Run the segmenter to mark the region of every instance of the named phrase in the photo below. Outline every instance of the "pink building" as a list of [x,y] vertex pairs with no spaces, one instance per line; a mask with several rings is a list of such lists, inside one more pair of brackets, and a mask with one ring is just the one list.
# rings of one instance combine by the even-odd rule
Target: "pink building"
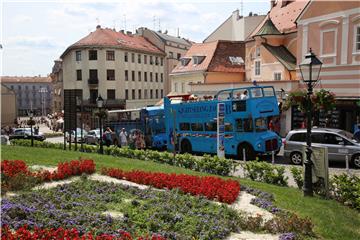
[[[297,49],[296,53],[297,65],[303,60],[310,47],[316,55],[323,63],[319,82],[315,89],[324,88],[332,91],[336,94],[337,104],[336,108],[333,112],[319,116],[320,126],[325,118],[330,119],[330,127],[334,127],[352,131],[353,125],[356,121],[357,116],[360,116],[360,108],[359,104],[360,96],[360,1],[310,1],[296,20],[298,28],[297,39]],[[300,73],[297,68],[297,75],[300,79]]]

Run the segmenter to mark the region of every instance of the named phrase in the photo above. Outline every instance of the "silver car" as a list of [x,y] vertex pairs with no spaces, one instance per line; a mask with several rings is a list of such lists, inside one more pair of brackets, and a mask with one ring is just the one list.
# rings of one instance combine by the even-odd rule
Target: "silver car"
[[[346,131],[338,129],[322,128],[312,128],[311,142],[328,148],[328,157],[329,161],[346,162],[346,155],[350,161],[355,168],[360,168],[360,143],[354,139],[352,134]],[[302,164],[304,157],[302,154],[302,146],[306,145],[306,129],[301,129],[297,130],[293,130],[288,133],[284,142],[284,157],[294,164]]]
[[98,144],[100,139],[101,139],[100,136],[100,129],[93,129],[95,130],[90,130],[87,134],[84,139],[84,142],[87,144]]

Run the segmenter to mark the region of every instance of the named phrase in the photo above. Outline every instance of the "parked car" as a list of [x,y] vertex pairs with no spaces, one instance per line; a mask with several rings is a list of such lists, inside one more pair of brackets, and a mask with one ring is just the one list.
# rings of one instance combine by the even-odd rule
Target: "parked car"
[[98,144],[100,139],[101,139],[100,134],[100,129],[92,129],[94,130],[90,130],[87,134],[84,139],[84,142],[87,144]]
[[[346,162],[346,155],[348,156],[353,166],[360,169],[360,143],[354,139],[353,134],[343,130],[338,129],[324,128],[313,128],[311,138],[312,143],[329,148],[328,149],[328,157],[329,161]],[[304,157],[302,153],[302,146],[306,146],[306,129],[300,129],[298,130],[293,130],[288,133],[284,142],[284,157],[292,163],[297,165],[302,164]]]
[[1,145],[8,145],[9,143],[9,137],[6,135],[1,135]]
[[[80,143],[84,141],[84,137],[87,135],[87,131],[83,129],[82,136],[81,133],[81,128],[77,128],[76,130],[77,142]],[[70,142],[71,139],[71,142],[75,142],[75,130],[73,130],[72,129],[71,134],[70,136],[68,132],[65,133],[65,134],[67,142]]]
[[[13,134],[10,134],[9,136],[9,140],[16,139],[31,139],[31,128],[18,128],[14,130]],[[34,140],[43,141],[46,139],[46,138],[42,132],[38,132],[38,134],[35,134],[35,132],[33,128],[33,133],[32,135]]]

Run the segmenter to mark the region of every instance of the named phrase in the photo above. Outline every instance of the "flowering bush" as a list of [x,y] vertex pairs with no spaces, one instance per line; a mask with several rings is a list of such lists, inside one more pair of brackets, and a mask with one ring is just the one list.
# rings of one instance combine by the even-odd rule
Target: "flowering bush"
[[60,180],[73,176],[84,174],[82,173],[91,174],[95,172],[95,164],[93,160],[87,159],[89,160],[73,160],[69,162],[58,163],[57,170],[53,172],[47,171],[47,170],[39,172],[36,175],[41,179],[44,181]]
[[224,180],[220,178],[208,176],[202,177],[181,174],[149,173],[151,172],[137,171],[125,172],[120,169],[110,168],[103,168],[101,173],[119,179],[125,179],[136,183],[153,186],[157,188],[163,188],[172,189],[177,188],[186,193],[189,193],[193,195],[202,195],[209,199],[215,199],[221,202],[232,204],[237,198],[240,191],[240,185],[237,181],[231,180]]
[[30,172],[28,169],[28,167],[24,161],[22,160],[5,160],[1,161],[1,174],[2,174],[7,177],[13,177],[20,173],[25,174],[29,174]]
[[90,232],[80,235],[78,230],[74,228],[70,229],[65,229],[61,227],[59,228],[44,229],[36,228],[32,231],[28,230],[26,224],[15,231],[11,231],[9,227],[5,226],[1,228],[1,239],[12,240],[20,239],[23,240],[48,240],[52,239],[63,240],[120,240],[165,240],[165,238],[161,236],[154,235],[150,237],[143,237],[133,238],[130,233],[123,231],[119,232],[120,236],[116,236],[108,234],[102,234],[95,236]]

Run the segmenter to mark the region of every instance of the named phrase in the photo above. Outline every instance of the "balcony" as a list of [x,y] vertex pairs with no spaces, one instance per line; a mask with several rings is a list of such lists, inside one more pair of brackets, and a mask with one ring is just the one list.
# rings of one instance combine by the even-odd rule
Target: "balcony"
[[88,84],[91,85],[98,85],[99,83],[99,82],[98,78],[89,78],[88,80]]

